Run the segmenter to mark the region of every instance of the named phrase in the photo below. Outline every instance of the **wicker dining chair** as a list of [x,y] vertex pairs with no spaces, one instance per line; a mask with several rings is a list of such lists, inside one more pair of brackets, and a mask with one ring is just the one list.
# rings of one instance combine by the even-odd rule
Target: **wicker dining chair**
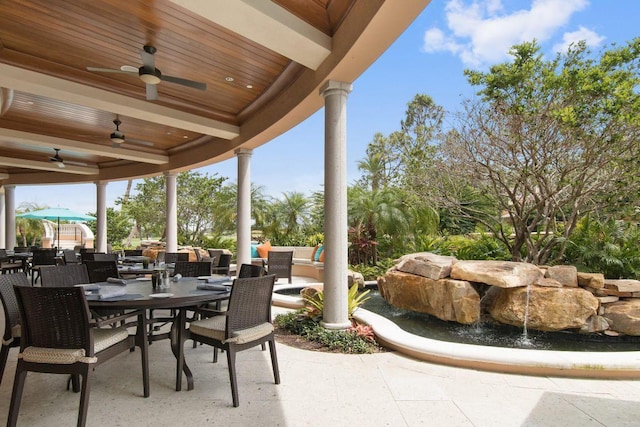
[[125,249],[124,251],[124,255],[125,257],[132,256],[142,256],[143,254],[142,255],[143,250],[141,249]]
[[293,251],[268,251],[267,268],[268,274],[276,274],[276,280],[282,278],[288,278],[288,283],[292,284],[292,269]]
[[246,264],[242,264],[239,270],[237,278],[260,277],[266,275],[266,271],[263,266],[258,265]]
[[53,266],[43,267],[41,270],[41,285],[44,287],[56,287],[73,286],[79,284],[86,284],[90,282],[86,264],[69,264],[67,265]]
[[223,253],[219,255],[219,259],[216,265],[212,267],[212,271],[214,274],[229,275],[230,266],[231,262],[232,255]]
[[[93,328],[89,314],[89,309],[83,289],[78,287],[28,287],[14,286],[20,312],[22,330],[20,354],[18,359],[7,425],[16,425],[27,372],[58,373],[82,376],[80,403],[77,421],[77,426],[84,426],[86,422],[90,390],[90,379],[96,366],[121,353],[129,351],[135,344],[135,337],[129,334],[126,328]],[[147,356],[143,346],[141,346],[144,396],[149,396]]]
[[224,315],[215,316],[191,322],[189,327],[190,337],[195,341],[214,346],[214,362],[217,362],[218,349],[226,350],[230,382],[234,407],[239,406],[235,361],[237,352],[268,342],[269,346],[275,383],[279,385],[280,381],[274,335],[274,328],[271,322],[271,308],[272,294],[275,281],[275,274],[261,277],[236,279],[233,284],[227,310]]
[[19,273],[4,274],[0,276],[0,298],[4,311],[4,332],[2,340],[2,346],[0,350],[0,384],[2,383],[2,379],[10,348],[19,347],[21,334],[19,309],[13,286],[30,286],[29,280],[24,272],[17,272]]
[[9,273],[14,273],[19,271],[23,269],[23,262],[17,262],[10,257],[7,256],[6,249],[0,249],[0,270],[2,274]]
[[93,260],[96,261],[116,261],[117,263],[118,258],[118,254],[116,253],[94,253],[93,256]]
[[31,264],[31,282],[33,286],[40,277],[40,271],[41,267],[46,266],[55,265],[57,264],[56,253],[57,253],[56,249],[36,249],[32,252],[33,254]]
[[85,263],[89,277],[89,282],[93,283],[106,281],[109,278],[120,278],[119,273],[116,261],[86,261]]
[[165,251],[164,258],[164,262],[167,263],[174,263],[180,261],[189,261],[189,255],[188,253],[166,252]]
[[211,262],[206,261],[196,262],[183,261],[179,261],[175,263],[174,272],[174,276],[179,274],[183,277],[191,277],[206,276],[210,276],[212,271],[212,267]]
[[69,249],[65,249],[64,251],[63,249],[63,259],[65,264],[77,264],[81,262],[79,261],[78,256],[74,250]]

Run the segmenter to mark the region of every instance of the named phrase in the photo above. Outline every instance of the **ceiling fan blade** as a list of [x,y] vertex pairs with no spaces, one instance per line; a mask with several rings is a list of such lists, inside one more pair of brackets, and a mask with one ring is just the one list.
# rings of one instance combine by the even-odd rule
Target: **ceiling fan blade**
[[87,71],[100,72],[112,73],[127,74],[133,74],[137,75],[138,74],[137,70],[134,72],[126,70],[117,69],[113,69],[94,67],[86,67]]
[[88,164],[83,162],[71,161],[69,161],[65,160],[63,164],[79,166],[88,166]]
[[143,146],[147,146],[151,147],[154,146],[154,143],[149,141],[140,140],[127,138],[125,142],[125,143]]
[[146,84],[146,99],[149,100],[157,100],[158,98],[157,86],[153,84]]
[[182,78],[172,76],[162,75],[161,80],[169,82],[174,83],[193,88],[201,90],[206,90],[206,83],[198,82]]

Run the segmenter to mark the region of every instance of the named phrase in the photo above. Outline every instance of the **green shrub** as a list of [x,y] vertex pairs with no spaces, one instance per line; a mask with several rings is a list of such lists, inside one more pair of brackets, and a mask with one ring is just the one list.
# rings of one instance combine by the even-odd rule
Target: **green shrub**
[[319,343],[333,351],[338,351],[349,354],[365,354],[372,353],[378,350],[378,345],[370,338],[370,334],[364,335],[360,335],[355,327],[349,330],[330,330],[323,327],[317,322],[307,316],[305,311],[303,309],[286,314],[280,314],[275,317],[275,325],[310,341]]

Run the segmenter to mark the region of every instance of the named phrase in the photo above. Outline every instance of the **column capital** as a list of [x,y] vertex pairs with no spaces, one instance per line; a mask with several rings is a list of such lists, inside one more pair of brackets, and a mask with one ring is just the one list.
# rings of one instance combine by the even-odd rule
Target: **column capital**
[[252,149],[243,148],[239,148],[234,151],[234,154],[239,157],[242,156],[251,156],[253,151]]
[[336,92],[343,92],[344,94],[348,94],[352,91],[353,85],[349,83],[341,82],[332,80],[328,80],[321,86],[319,90],[319,94],[324,97],[335,93]]
[[172,171],[166,171],[162,174],[166,177],[174,177],[178,175],[178,172]]
[[93,183],[97,186],[105,186],[109,183],[106,181],[102,181],[98,180]]

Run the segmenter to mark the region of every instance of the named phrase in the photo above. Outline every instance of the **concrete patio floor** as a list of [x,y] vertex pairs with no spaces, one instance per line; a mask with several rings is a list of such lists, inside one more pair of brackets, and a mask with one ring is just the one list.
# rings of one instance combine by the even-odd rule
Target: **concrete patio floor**
[[[192,347],[189,340],[185,346],[185,357],[194,374],[195,390],[175,392],[175,360],[166,341],[159,341],[150,346],[151,397],[143,399],[139,351],[123,354],[96,369],[92,386],[87,426],[179,426],[183,425],[260,426],[524,426],[640,426],[640,380],[596,380],[529,376],[486,372],[440,365],[414,359],[395,352],[366,355],[348,355],[307,351],[279,344],[277,348],[282,384],[274,385],[268,353],[257,347],[237,354],[240,408],[233,408],[225,357],[223,353],[218,364],[212,364],[212,348],[205,346]],[[28,373],[18,424],[22,426],[58,426],[75,425],[80,395],[66,390],[66,376]],[[0,425],[7,418],[18,349],[12,348],[0,389]],[[287,309],[273,307],[274,315]],[[304,278],[294,278],[295,283],[305,282]]]
[[[591,380],[499,374],[438,365],[412,359],[395,352],[366,355],[346,355],[308,351],[281,345],[277,346],[282,382],[279,386],[274,384],[268,354],[257,347],[238,354],[240,408],[232,407],[226,360],[223,356],[218,364],[211,363],[212,349],[203,345],[193,349],[189,340],[185,347],[185,356],[195,376],[195,390],[174,392],[175,360],[171,354],[167,341],[159,341],[150,346],[151,397],[143,399],[139,352],[122,354],[96,370],[92,386],[88,419],[88,426],[176,426],[180,425],[269,426],[572,426],[637,426],[640,422],[640,382],[625,380]],[[18,425],[30,426],[75,425],[79,395],[66,390],[66,376],[29,373],[27,378]],[[13,348],[0,389],[0,423],[7,417],[17,353]]]

